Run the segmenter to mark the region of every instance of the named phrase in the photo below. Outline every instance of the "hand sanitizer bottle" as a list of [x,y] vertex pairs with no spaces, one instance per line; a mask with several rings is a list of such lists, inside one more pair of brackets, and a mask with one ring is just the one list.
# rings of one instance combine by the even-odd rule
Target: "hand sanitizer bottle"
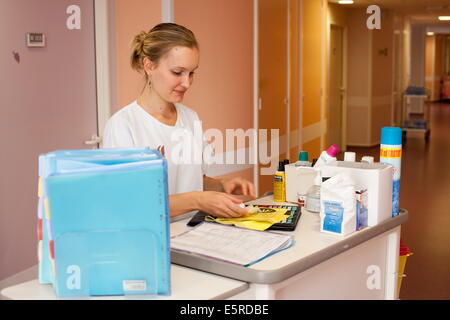
[[325,164],[330,163],[337,160],[336,157],[337,153],[339,152],[339,148],[338,146],[333,144],[326,150],[322,152],[319,158],[315,164],[314,167],[319,167]]

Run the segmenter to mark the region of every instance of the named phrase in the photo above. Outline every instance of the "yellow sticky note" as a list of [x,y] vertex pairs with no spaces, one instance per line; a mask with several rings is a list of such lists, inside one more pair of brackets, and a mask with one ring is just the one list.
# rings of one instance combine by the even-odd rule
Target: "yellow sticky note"
[[238,218],[214,218],[210,216],[206,217],[206,221],[212,221],[223,224],[232,225],[245,228],[257,230],[265,230],[274,224],[282,221],[288,218],[290,215],[285,214],[289,209],[269,208],[262,208],[261,212],[250,214],[246,216]]
[[50,210],[48,198],[45,198],[44,201],[44,206],[45,216],[47,220],[50,220],[51,216],[50,214]]
[[242,222],[237,222],[234,224],[235,226],[249,229],[258,230],[262,231],[267,229],[274,224],[270,222],[260,221],[244,221]]

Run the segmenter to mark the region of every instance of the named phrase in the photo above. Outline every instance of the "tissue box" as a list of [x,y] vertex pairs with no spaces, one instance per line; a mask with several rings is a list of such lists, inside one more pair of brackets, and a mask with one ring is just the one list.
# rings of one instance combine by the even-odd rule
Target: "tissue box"
[[383,165],[379,163],[374,163],[372,164],[356,162],[335,161],[335,162],[322,166],[321,171],[322,177],[330,177],[339,173],[345,172],[353,179],[356,185],[367,189],[367,201],[368,213],[367,226],[374,226],[387,219],[392,218],[392,166],[388,165]]
[[313,185],[314,179],[318,173],[315,169],[311,167],[307,167],[295,166],[295,164],[290,164],[285,166],[286,192],[286,201],[291,202],[297,203],[298,199],[297,194],[299,192],[306,194],[308,189]]

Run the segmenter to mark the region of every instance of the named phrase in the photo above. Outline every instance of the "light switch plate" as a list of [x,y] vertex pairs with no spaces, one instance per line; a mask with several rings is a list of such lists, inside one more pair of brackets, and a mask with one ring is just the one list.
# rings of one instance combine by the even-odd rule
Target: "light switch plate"
[[34,32],[30,33],[27,33],[26,38],[28,47],[45,47],[45,34],[43,33],[39,33]]

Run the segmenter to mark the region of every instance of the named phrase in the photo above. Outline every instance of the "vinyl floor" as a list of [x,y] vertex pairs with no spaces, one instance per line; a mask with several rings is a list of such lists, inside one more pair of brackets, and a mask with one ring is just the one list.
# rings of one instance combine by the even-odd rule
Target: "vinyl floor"
[[[430,138],[427,143],[422,132],[408,132],[406,139],[403,144],[401,176],[400,207],[407,209],[410,214],[410,219],[402,227],[402,240],[414,254],[408,258],[405,270],[407,277],[403,280],[400,293],[400,299],[407,300],[426,300],[430,299],[439,300],[450,300],[450,101],[430,103]],[[375,161],[379,161],[379,146],[369,148],[357,147],[349,147],[348,151],[356,152],[357,162],[363,155],[371,155],[375,157]]]

